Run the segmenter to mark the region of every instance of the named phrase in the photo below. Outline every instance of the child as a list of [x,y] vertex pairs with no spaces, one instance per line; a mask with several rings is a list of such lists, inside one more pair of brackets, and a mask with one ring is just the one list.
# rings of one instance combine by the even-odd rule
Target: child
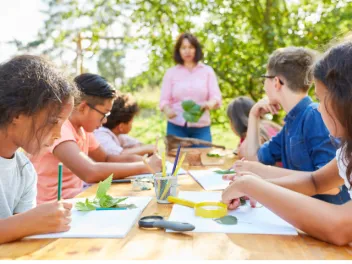
[[[254,164],[255,169],[248,169],[255,173],[265,171],[265,174],[260,174],[265,178],[272,178],[284,176],[292,172],[292,170],[299,171],[314,171],[322,167],[334,158],[334,154],[336,149],[331,142],[329,137],[329,133],[317,109],[317,106],[308,95],[308,90],[311,85],[313,77],[311,71],[315,56],[313,52],[307,49],[296,47],[290,47],[277,50],[270,56],[267,67],[267,74],[262,76],[265,80],[264,87],[268,99],[263,99],[254,105],[250,111],[248,125],[246,149],[244,155],[248,160],[257,160],[266,165],[273,165],[277,162],[281,161],[284,168],[267,167]],[[281,106],[287,114],[285,118],[285,124],[282,130],[274,137],[269,141],[260,146],[259,133],[260,116],[265,113],[270,112],[275,115]],[[331,203],[340,204],[349,200],[348,192],[344,187],[342,191],[336,188],[326,193],[314,197]],[[240,167],[249,165],[242,163],[236,163]],[[238,171],[244,168],[237,168]]]
[[[273,183],[264,180],[252,174],[247,173],[243,176],[238,176],[234,181],[223,193],[223,201],[233,210],[238,204],[238,198],[244,195],[248,195],[262,204],[299,229],[316,238],[340,246],[350,244],[352,240],[352,206],[351,202],[338,206],[314,199],[309,196],[326,191],[345,183],[351,195],[352,149],[352,77],[351,73],[352,65],[352,42],[348,42],[332,48],[316,63],[314,71],[316,97],[320,100],[319,110],[326,125],[331,135],[342,140],[342,145],[336,153],[336,158],[316,172],[306,172],[294,173],[290,176],[269,180]],[[272,183],[285,187],[276,186]]]
[[[36,206],[36,189],[37,175],[32,165],[20,148],[29,153],[35,154],[45,147],[52,145],[54,140],[60,136],[60,130],[62,125],[72,111],[73,105],[73,96],[77,90],[75,86],[71,84],[50,64],[40,57],[24,55],[14,58],[0,65],[0,176],[0,244],[22,238],[26,236],[37,234],[68,231],[72,204],[61,201],[56,201]],[[54,186],[57,190],[57,181]]]
[[137,140],[127,135],[131,130],[134,117],[139,111],[137,103],[128,95],[121,94],[116,96],[111,112],[107,119],[107,122],[103,126],[96,130],[94,132],[95,137],[107,153],[119,155],[120,154],[138,154],[136,155],[152,154],[155,150],[155,145],[143,145]]
[[[56,173],[57,164],[61,161],[64,165],[63,173],[62,194],[63,198],[72,198],[82,191],[83,182],[90,183],[95,183],[105,179],[112,173],[115,179],[138,174],[149,173],[149,171],[142,161],[142,157],[135,155],[112,155],[107,153],[99,144],[96,140],[92,132],[106,122],[106,119],[110,114],[115,96],[115,90],[107,83],[105,79],[98,75],[86,73],[76,77],[75,82],[81,92],[81,99],[77,103],[71,115],[62,127],[60,139],[56,141],[49,151],[42,155],[32,159],[34,165],[38,173],[38,190],[37,203],[54,200],[56,196],[56,189],[55,184],[57,172]],[[154,171],[160,171],[161,167],[161,159],[154,155],[147,161]]]
[[[242,154],[246,147],[246,136],[247,132],[248,122],[249,113],[251,109],[256,103],[250,98],[246,96],[241,96],[236,98],[228,105],[227,110],[227,114],[230,121],[231,126],[232,130],[236,135],[240,137],[240,142],[238,148],[235,152],[238,154],[239,158],[242,158]],[[281,130],[281,126],[280,126],[273,122],[268,120],[262,119],[260,122],[260,141],[262,144],[269,140],[274,136]]]

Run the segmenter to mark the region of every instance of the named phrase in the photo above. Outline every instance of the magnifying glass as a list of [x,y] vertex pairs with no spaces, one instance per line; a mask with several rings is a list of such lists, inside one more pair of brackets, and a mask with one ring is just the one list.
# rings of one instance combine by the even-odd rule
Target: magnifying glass
[[194,203],[194,202],[183,199],[177,197],[169,196],[168,201],[172,203],[194,208],[195,211],[195,215],[198,216],[205,218],[220,218],[226,216],[228,213],[226,204],[219,202],[206,202]]
[[180,232],[191,231],[195,229],[195,226],[191,224],[173,221],[169,221],[165,220],[162,216],[147,216],[141,218],[138,223],[139,227],[146,228],[156,228],[169,229],[171,230]]

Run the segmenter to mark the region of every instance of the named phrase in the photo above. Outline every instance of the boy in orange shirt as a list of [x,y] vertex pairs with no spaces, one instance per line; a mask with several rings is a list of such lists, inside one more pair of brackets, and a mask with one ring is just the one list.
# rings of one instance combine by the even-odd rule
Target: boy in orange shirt
[[[107,117],[111,111],[115,96],[115,90],[108,84],[104,78],[98,75],[86,73],[76,77],[75,81],[81,93],[81,100],[76,105],[70,117],[64,124],[61,131],[61,138],[55,142],[48,152],[39,157],[33,157],[32,161],[38,173],[38,190],[37,203],[54,200],[57,196],[57,166],[60,161],[64,164],[62,188],[62,195],[64,199],[71,198],[75,196],[82,191],[83,183],[94,183],[106,179],[110,174],[114,174],[114,179],[150,172],[143,163],[140,156],[134,155],[112,155],[107,153],[99,144],[96,140],[92,132],[106,122]],[[161,167],[161,162],[159,157],[153,155],[148,161],[149,165],[156,171],[160,171]]]

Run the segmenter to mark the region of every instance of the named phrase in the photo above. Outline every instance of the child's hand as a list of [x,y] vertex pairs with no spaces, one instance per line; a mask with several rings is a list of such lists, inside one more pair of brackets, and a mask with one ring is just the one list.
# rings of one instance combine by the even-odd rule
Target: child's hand
[[244,160],[237,160],[232,167],[233,170],[237,172],[244,171],[252,171],[253,166],[257,163],[259,162]]
[[[223,191],[222,196],[222,202],[226,204],[227,205],[229,210],[233,210],[237,208],[241,205],[240,199],[238,198],[243,197],[246,195],[241,191],[243,184],[248,179],[246,178],[251,177],[250,175],[246,175],[238,177],[237,178],[238,175],[231,177],[232,183]],[[250,203],[252,207],[255,207],[256,203],[256,201],[250,198]]]
[[148,163],[155,173],[156,172],[160,172],[162,167],[162,163],[161,158],[157,155],[156,154],[152,155],[148,160]]
[[267,98],[265,98],[260,100],[252,107],[252,108],[250,111],[250,115],[254,115],[257,118],[259,118],[263,115],[270,112],[273,115],[277,114],[280,109],[280,105],[278,104],[271,104]]
[[230,182],[231,185],[234,180],[235,182],[235,179],[245,175],[250,175],[258,178],[262,178],[260,176],[253,173],[249,171],[239,171],[241,172],[237,172],[232,174],[224,174],[222,177],[223,180],[231,181]]
[[144,153],[142,154],[151,154],[155,153],[156,155],[155,149],[155,145],[150,144],[148,145],[144,145],[142,146],[143,150]]
[[32,227],[30,228],[33,230],[33,234],[40,234],[51,233],[64,232],[70,230],[71,214],[72,204],[67,202],[61,201],[51,202],[42,204],[31,210],[25,213],[27,215]]

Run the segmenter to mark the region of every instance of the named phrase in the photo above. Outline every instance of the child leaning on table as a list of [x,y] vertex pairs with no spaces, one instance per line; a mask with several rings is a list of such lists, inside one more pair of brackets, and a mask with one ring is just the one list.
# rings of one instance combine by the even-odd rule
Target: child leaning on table
[[[70,117],[63,125],[61,131],[61,137],[42,155],[34,156],[31,160],[38,173],[38,191],[37,202],[42,203],[56,199],[57,166],[59,162],[63,162],[62,197],[66,199],[72,198],[82,191],[84,182],[89,183],[96,183],[105,179],[112,173],[115,179],[145,173],[149,173],[149,169],[142,161],[142,157],[137,155],[128,154],[122,155],[115,155],[107,153],[100,145],[94,137],[93,131],[106,122],[107,117],[110,113],[115,97],[115,90],[107,82],[103,77],[95,74],[85,73],[78,76],[74,80],[80,92],[80,97],[77,101]],[[161,159],[156,155],[152,155],[147,161],[154,171],[161,171]]]
[[50,64],[42,58],[35,56],[22,55],[14,58],[0,65],[0,180],[0,243],[10,242],[30,235],[65,231],[69,230],[71,204],[60,201],[53,201],[36,207],[37,181],[37,175],[33,166],[20,148],[31,154],[38,153],[41,149],[52,145],[55,139],[60,137],[61,127],[72,111],[74,102],[73,96],[77,91],[76,86],[70,83]]

